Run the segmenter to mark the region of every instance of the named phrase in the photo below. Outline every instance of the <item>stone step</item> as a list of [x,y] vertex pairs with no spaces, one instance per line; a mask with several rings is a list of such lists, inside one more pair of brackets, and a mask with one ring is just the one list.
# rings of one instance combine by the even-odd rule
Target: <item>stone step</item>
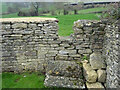
[[44,82],[45,86],[54,87],[61,87],[68,88],[72,88],[85,89],[85,87],[82,79],[78,78],[74,78],[61,76],[52,76],[47,74],[46,77],[46,78]]
[[58,87],[73,88],[84,88],[83,79],[83,75],[82,71],[81,66],[74,61],[49,61],[47,65],[46,72],[46,74],[45,85],[48,86],[54,87],[52,86]]
[[72,61],[49,61],[46,69],[46,73],[49,75],[56,76],[61,76],[70,77],[77,78],[81,78],[82,74],[82,69],[81,69],[80,65],[76,64],[76,62]]

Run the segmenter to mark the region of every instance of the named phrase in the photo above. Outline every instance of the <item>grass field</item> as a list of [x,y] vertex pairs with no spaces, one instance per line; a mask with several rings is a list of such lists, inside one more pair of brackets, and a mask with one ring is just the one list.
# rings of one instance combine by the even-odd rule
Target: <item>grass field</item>
[[29,90],[29,89],[34,88],[34,89],[38,89],[47,90],[45,89],[50,90],[71,90],[69,88],[65,88],[51,87],[46,87],[44,84],[45,75],[42,74],[37,72],[33,72],[29,73],[31,72],[27,72],[20,74],[16,74],[8,72],[10,73],[6,72],[3,72],[5,73],[2,73],[2,86],[3,90],[5,88],[11,88],[15,89],[16,88],[16,90],[17,90],[17,88],[24,88],[25,90],[25,88]]
[[45,76],[41,74],[37,73],[30,73],[32,74],[28,73],[19,74],[7,73],[3,73],[2,76],[2,88],[45,88],[44,84],[43,84]]

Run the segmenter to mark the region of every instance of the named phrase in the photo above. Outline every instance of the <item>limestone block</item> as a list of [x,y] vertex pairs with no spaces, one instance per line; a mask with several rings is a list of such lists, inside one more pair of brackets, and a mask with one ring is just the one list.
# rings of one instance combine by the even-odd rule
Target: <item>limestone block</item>
[[70,55],[70,57],[79,58],[82,56],[80,54],[76,54],[74,55]]
[[4,24],[6,25],[2,25],[2,29],[5,30],[10,30],[11,27],[10,24]]
[[73,77],[77,77],[77,78],[81,76],[82,76],[82,72],[81,67],[77,64],[75,63],[77,62],[67,61],[49,61],[48,64],[47,69],[46,67],[47,72],[49,75],[58,76],[62,76]]
[[97,74],[95,70],[93,70],[89,63],[83,63],[83,67],[85,79],[88,81],[86,82],[96,82],[97,78]]
[[60,49],[59,54],[64,55],[68,55],[66,54],[72,55],[77,53],[77,51],[75,50],[61,50]]
[[46,61],[44,59],[42,60],[43,59],[39,60],[39,62],[37,64],[37,71],[42,72],[46,72],[46,69],[45,69],[47,65]]
[[105,90],[103,85],[102,84],[98,82],[94,83],[90,83],[86,82],[86,87],[87,85],[88,90]]
[[98,81],[101,82],[105,82],[106,76],[106,71],[104,70],[97,70],[98,77]]
[[82,49],[81,45],[76,45],[76,49]]
[[91,54],[92,52],[92,50],[90,49],[87,49],[83,50],[79,50],[78,53],[81,54]]
[[70,47],[70,45],[66,43],[63,43],[59,45],[62,47]]
[[90,47],[89,43],[82,43],[81,45],[77,45],[76,48],[77,49],[86,48]]
[[42,24],[38,24],[39,27],[42,27],[44,25]]
[[27,28],[27,24],[23,23],[16,23],[12,25],[12,28],[17,29],[22,29],[23,27],[23,29]]
[[58,54],[55,58],[55,60],[68,60],[68,55],[62,55]]
[[[37,70],[38,63],[34,61],[34,62],[22,63],[23,64],[21,65],[25,67],[22,69],[26,70],[35,71]],[[33,61],[32,59],[31,61]],[[30,61],[30,60],[29,59],[29,61]]]
[[61,76],[52,76],[47,74],[46,77],[45,81],[44,82],[45,86],[47,86],[54,87],[52,86],[59,87],[71,88],[75,88],[84,89],[85,87],[83,83],[83,80],[78,78],[67,77]]
[[55,54],[55,55],[59,52],[56,50],[50,50],[46,53],[49,54]]
[[23,34],[29,34],[27,35],[32,34],[33,34],[33,30],[27,30],[27,29],[23,31]]
[[82,34],[83,32],[83,30],[81,29],[75,28],[74,30],[75,34]]
[[94,53],[90,55],[90,64],[93,69],[97,69],[106,68],[106,66],[103,58],[101,54],[102,53],[96,52],[94,52]]
[[76,27],[80,29],[83,28],[84,24],[82,22],[81,23],[79,19],[78,21],[74,22],[74,27]]
[[44,55],[47,54],[48,50],[44,49],[39,49],[38,52],[38,56]]
[[75,36],[77,37],[75,38],[80,39],[84,39],[84,38],[83,34],[80,34]]
[[24,55],[27,56],[36,56],[37,55],[37,51],[26,51]]
[[28,27],[34,29],[32,28],[37,28],[37,25],[35,24],[29,24]]
[[24,31],[23,30],[15,29],[14,28],[13,33],[18,34],[24,34]]
[[90,46],[92,47],[90,48],[95,49],[102,49],[103,45],[99,44],[94,44]]
[[68,55],[66,54],[70,53],[64,50],[61,50],[60,49],[59,54],[64,55]]
[[74,55],[78,52],[75,50],[67,50],[69,53],[69,55]]

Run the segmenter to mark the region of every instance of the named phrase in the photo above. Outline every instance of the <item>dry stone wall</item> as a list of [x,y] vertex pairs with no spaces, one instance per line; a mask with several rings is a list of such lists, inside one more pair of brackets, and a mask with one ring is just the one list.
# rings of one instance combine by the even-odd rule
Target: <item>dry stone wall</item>
[[[119,29],[111,25],[106,25],[106,23],[102,21],[90,20],[79,20],[75,22],[74,23],[73,30],[74,28],[74,33],[69,36],[66,37],[58,36],[58,20],[54,19],[46,18],[47,19],[37,18],[23,18],[19,19],[15,18],[17,19],[2,19],[2,31],[1,29],[2,35],[2,42],[1,40],[2,48],[2,71],[10,71],[17,72],[30,71],[34,71],[45,72],[46,74],[46,78],[44,84],[47,86],[68,87],[69,88],[85,88],[87,85],[87,88],[105,88],[105,87],[109,88],[118,87],[119,85],[119,59],[118,55],[119,45]],[[112,68],[114,67],[115,69]]]
[[105,58],[107,66],[107,68],[106,73],[107,71],[106,86],[108,88],[120,88],[120,68],[119,70],[120,66],[120,29],[119,25],[120,25],[119,21],[116,22],[112,24],[110,23],[107,25],[106,26],[105,31],[106,33],[104,37],[105,41],[104,39],[104,50],[103,55]]
[[[89,68],[90,73],[84,74],[83,75],[82,64],[82,60],[86,57],[85,59],[89,60],[90,55],[94,52],[99,52],[101,56],[101,54],[103,50],[102,47],[103,47],[104,31],[105,24],[104,24],[100,21],[83,20],[79,20],[75,22],[73,28],[75,33],[68,37],[61,37],[59,38],[61,42],[61,43],[58,44],[59,49],[58,50],[58,54],[56,54],[55,60],[49,61],[48,67],[47,70],[47,76],[45,80],[45,85],[48,86],[68,87],[73,88],[85,88],[85,87],[84,83],[86,82],[88,88],[93,88],[94,86],[93,87],[89,87],[92,84],[91,83],[96,85],[96,83],[98,87],[96,88],[104,88],[104,87],[101,83],[101,82],[105,83],[105,80],[102,80],[101,75],[106,76],[106,72],[107,71],[103,70],[103,73],[98,75],[97,74],[96,68],[97,67],[98,73],[101,72],[102,71],[98,70],[98,69],[103,69],[101,68],[105,69],[106,68],[104,60],[99,55],[95,54],[96,58],[91,59],[90,67],[93,66],[95,70],[92,70],[92,72]],[[87,77],[86,80],[83,80],[83,76]],[[98,78],[99,77],[101,77],[99,79],[100,82],[97,81]],[[98,67],[97,65],[101,64],[99,63],[103,64]],[[89,82],[88,78],[90,79],[90,82]],[[93,82],[91,79],[94,79]],[[96,65],[97,66],[95,67],[94,65]],[[96,59],[99,58],[99,60]],[[95,62],[96,60],[96,64]],[[86,72],[85,70],[84,72]],[[105,76],[104,78],[106,78]],[[68,79],[69,77],[69,81]],[[100,60],[102,61],[99,61]]]
[[[45,73],[44,69],[45,63],[47,59],[50,59],[48,54],[47,54],[49,49],[54,46],[54,42],[57,43],[58,36],[57,33],[58,28],[57,24],[58,23],[54,21],[56,20],[42,20],[34,21],[34,20],[30,22],[28,21],[24,21],[24,19],[23,17],[23,21],[11,20],[11,22],[5,21],[2,22],[2,31],[1,29],[2,35],[2,63],[3,71],[10,71],[19,72],[31,70],[36,71],[44,71]],[[37,17],[36,19],[38,19]]]

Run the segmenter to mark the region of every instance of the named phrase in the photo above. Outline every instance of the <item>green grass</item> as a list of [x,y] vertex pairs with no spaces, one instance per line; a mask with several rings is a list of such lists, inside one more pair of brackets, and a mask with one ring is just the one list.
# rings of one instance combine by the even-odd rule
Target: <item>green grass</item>
[[107,10],[107,8],[101,7],[96,7],[98,8],[94,8],[84,9],[77,12],[79,13],[83,13],[83,14],[95,12],[103,11]]
[[11,13],[13,14],[2,15],[2,18],[9,18],[20,17],[16,15],[18,14],[17,13]]
[[67,15],[53,16],[59,20],[59,31],[58,32],[60,36],[69,36],[72,32],[73,34],[73,30],[72,27],[73,29],[73,25],[74,21],[76,21],[80,19],[85,19],[89,20],[87,19],[92,20],[99,20],[99,19],[96,14],[82,14],[78,15]]
[[40,88],[44,90],[44,89],[47,90],[45,89],[50,90],[72,90],[68,88],[53,87],[46,87],[44,84],[45,75],[41,74],[42,73],[35,72],[29,73],[31,72],[26,72],[21,74],[17,74],[8,72],[4,72],[3,74],[2,72],[2,86],[3,90],[5,88],[36,88],[40,89]]
[[[61,36],[69,36],[72,32],[73,34],[73,29],[72,29],[74,21],[76,21],[80,19],[95,20],[99,20],[98,16],[96,15],[98,14],[80,14],[78,15],[65,15],[51,16],[43,16],[46,17],[57,18],[59,21],[59,29],[58,34]],[[17,18],[17,16],[18,18],[17,13],[13,13],[15,14],[4,15],[3,18]],[[42,16],[36,16],[39,17],[44,17]],[[100,15],[99,13],[98,15]]]
[[[2,73],[2,88],[45,88],[44,83],[43,85],[45,76],[41,74],[39,76],[39,73],[34,73],[36,72],[30,74],[30,73],[17,74],[11,73]],[[27,77],[24,77],[25,76]]]

